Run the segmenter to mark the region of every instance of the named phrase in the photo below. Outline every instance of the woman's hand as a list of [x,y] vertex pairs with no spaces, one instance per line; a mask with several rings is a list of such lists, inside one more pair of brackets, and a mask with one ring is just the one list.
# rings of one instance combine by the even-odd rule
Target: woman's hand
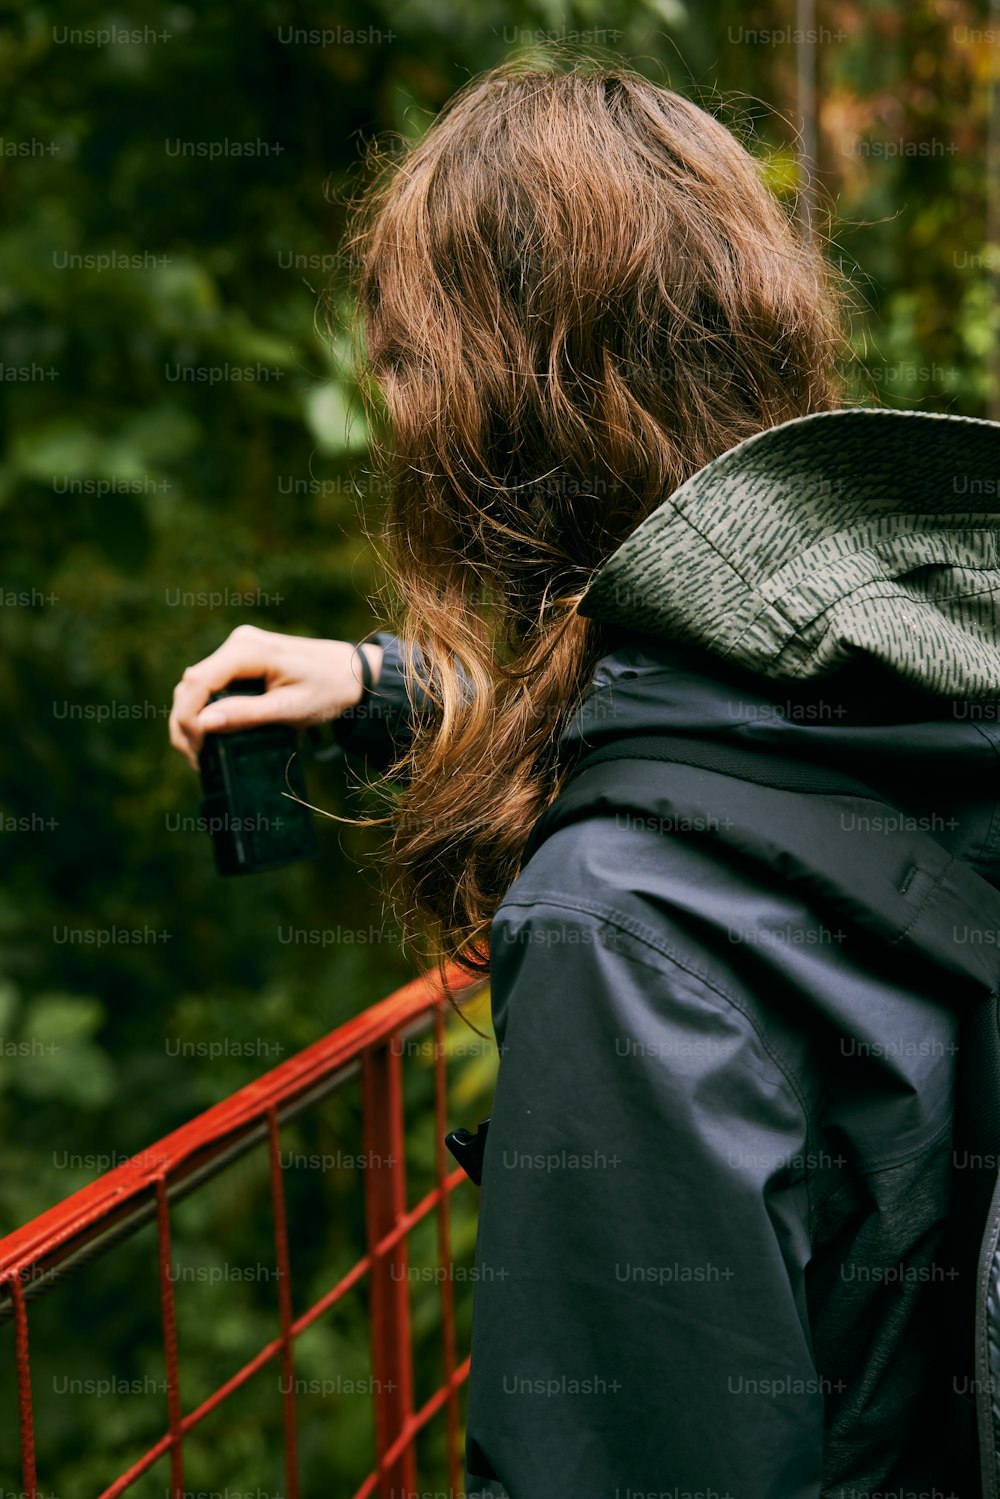
[[[275,722],[304,726],[331,720],[362,699],[362,675],[354,644],[345,641],[309,639],[241,624],[214,653],[186,669],[174,690],[169,729],[171,743],[196,770],[204,733]],[[236,695],[206,706],[209,695],[238,677],[264,677],[266,692],[256,695]],[[363,648],[371,666],[373,683],[380,677],[383,652],[379,645],[365,643]]]

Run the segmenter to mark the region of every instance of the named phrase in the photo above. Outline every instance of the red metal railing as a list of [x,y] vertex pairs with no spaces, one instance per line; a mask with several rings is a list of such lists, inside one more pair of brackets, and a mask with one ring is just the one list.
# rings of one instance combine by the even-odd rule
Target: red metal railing
[[[443,1406],[447,1419],[449,1478],[453,1493],[460,1494],[458,1389],[468,1374],[469,1359],[457,1360],[452,1278],[439,1278],[445,1379],[432,1396],[414,1412],[407,1276],[407,1233],[430,1213],[437,1212],[439,1263],[451,1265],[448,1194],[467,1177],[460,1166],[450,1170],[446,1146],[446,1052],[442,990],[433,977],[417,979],[0,1241],[0,1311],[13,1316],[20,1420],[23,1490],[28,1499],[39,1497],[30,1361],[29,1314],[31,1300],[68,1267],[152,1217],[157,1225],[161,1310],[167,1393],[167,1424],[163,1435],[98,1497],[116,1499],[163,1457],[170,1457],[172,1499],[184,1499],[184,1439],[213,1411],[270,1361],[281,1363],[286,1499],[299,1499],[294,1368],[295,1341],[364,1276],[369,1274],[376,1464],[356,1489],[353,1499],[415,1490],[414,1439]],[[171,1260],[171,1197],[181,1188],[187,1191],[223,1159],[266,1139],[269,1152],[280,1326],[278,1335],[192,1411],[183,1410]],[[367,1158],[375,1164],[364,1175],[367,1252],[311,1306],[294,1317],[279,1132],[282,1121],[358,1073],[362,1084],[362,1125]],[[400,1050],[391,1044],[397,1036],[434,1025],[435,1186],[407,1212]],[[478,984],[451,970],[447,980],[456,994],[468,996]]]

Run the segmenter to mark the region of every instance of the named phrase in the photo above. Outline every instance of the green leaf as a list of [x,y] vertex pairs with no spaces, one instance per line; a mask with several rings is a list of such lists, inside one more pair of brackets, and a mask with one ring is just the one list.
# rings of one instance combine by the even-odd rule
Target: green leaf
[[329,382],[312,388],[305,395],[305,417],[312,435],[323,453],[331,455],[364,450],[368,443],[368,431],[363,412],[357,399],[349,405],[345,387],[338,382]]

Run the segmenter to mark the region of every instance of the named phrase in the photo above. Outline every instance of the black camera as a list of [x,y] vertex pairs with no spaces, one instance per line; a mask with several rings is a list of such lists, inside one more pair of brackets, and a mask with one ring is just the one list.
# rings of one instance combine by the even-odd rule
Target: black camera
[[[202,786],[201,817],[212,837],[217,871],[223,875],[244,874],[276,868],[317,854],[318,846],[311,811],[283,792],[308,800],[302,760],[297,751],[297,732],[291,725],[267,724],[229,732],[205,733],[199,758]],[[237,678],[209,697],[210,703],[232,695],[257,694],[265,692],[265,678]]]

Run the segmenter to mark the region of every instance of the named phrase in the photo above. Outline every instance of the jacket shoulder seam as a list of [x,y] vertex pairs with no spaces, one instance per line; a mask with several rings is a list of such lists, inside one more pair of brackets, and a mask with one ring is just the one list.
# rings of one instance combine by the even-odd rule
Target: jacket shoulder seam
[[808,1107],[794,1077],[779,1057],[746,1007],[739,999],[713,981],[704,971],[692,963],[684,961],[679,954],[640,921],[596,902],[572,901],[543,894],[530,899],[505,899],[497,913],[501,915],[504,908],[514,906],[529,910],[543,904],[599,918],[639,941],[699,982],[709,991],[736,1010],[750,1026],[767,1055],[785,1080],[800,1106],[808,1139],[813,1133]]

